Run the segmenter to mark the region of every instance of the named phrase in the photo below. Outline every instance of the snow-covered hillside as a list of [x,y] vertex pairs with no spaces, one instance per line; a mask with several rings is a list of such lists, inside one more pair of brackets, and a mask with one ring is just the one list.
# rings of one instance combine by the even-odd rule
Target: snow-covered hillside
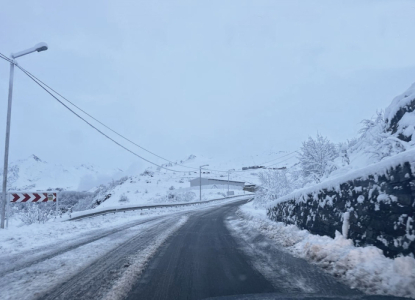
[[[174,172],[156,167],[149,167],[143,173],[131,176],[126,176],[120,179],[98,187],[91,190],[94,194],[92,205],[98,205],[101,207],[110,207],[126,205],[143,205],[151,203],[184,202],[199,201],[199,188],[195,187],[191,188],[189,181],[200,176],[198,167],[202,165],[210,165],[202,168],[202,177],[224,180],[224,184],[213,187],[209,187],[203,186],[202,195],[202,200],[208,200],[218,198],[225,197],[228,189],[227,184],[228,175],[227,171],[231,170],[229,178],[232,181],[240,181],[246,184],[258,184],[258,174],[265,169],[254,169],[242,170],[243,167],[272,165],[271,167],[279,167],[288,166],[298,163],[295,154],[281,151],[269,151],[254,156],[225,159],[192,155],[187,158],[174,163],[165,164],[164,167],[178,171]],[[230,191],[233,191],[237,196],[246,192],[234,188],[230,184]],[[275,163],[279,164],[274,166]]]
[[[207,157],[200,155],[191,155],[174,163],[163,164],[166,169],[151,166],[140,172],[123,172],[119,170],[108,170],[88,164],[72,167],[49,163],[35,155],[10,163],[8,178],[8,189],[12,191],[19,190],[23,191],[50,190],[81,191],[88,191],[91,196],[81,200],[73,209],[80,210],[98,206],[103,207],[129,205],[143,205],[151,203],[187,202],[199,200],[199,189],[190,187],[189,181],[199,177],[199,165],[209,165],[202,170],[202,178],[212,178],[226,181],[228,177],[228,170],[231,170],[229,178],[232,181],[241,181],[247,184],[258,184],[258,174],[265,169],[258,168],[258,166],[273,168],[289,167],[298,163],[296,153],[280,151],[267,151],[262,153],[243,157],[223,158]],[[223,185],[212,188],[203,187],[202,200],[206,200],[225,197],[227,190],[227,185],[225,181]],[[231,185],[229,189],[237,195],[246,193],[241,190],[233,189]]]
[[[87,190],[100,183],[107,182],[112,178],[118,178],[122,172],[121,170],[105,170],[99,167],[87,164],[83,164],[75,167],[65,167],[59,164],[49,163],[32,154],[30,157],[9,163],[8,180],[8,188],[10,191],[17,190],[26,190],[31,191],[52,189],[53,190]],[[1,169],[0,176],[4,175]]]

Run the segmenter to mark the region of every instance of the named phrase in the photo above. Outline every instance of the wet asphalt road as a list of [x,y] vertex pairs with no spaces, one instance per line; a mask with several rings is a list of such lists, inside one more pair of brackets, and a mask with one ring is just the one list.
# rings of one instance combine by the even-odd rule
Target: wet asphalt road
[[223,296],[272,293],[278,297],[291,294],[300,295],[308,294],[328,296],[357,296],[362,295],[359,291],[353,290],[318,268],[302,259],[294,257],[257,232],[253,232],[248,228],[242,227],[243,232],[251,236],[252,240],[243,239],[237,234],[231,235],[225,224],[226,220],[237,218],[235,212],[244,201],[239,201],[209,210],[191,215],[187,223],[172,235],[158,251],[150,262],[138,281],[134,285],[127,298],[129,300],[145,299],[150,300],[164,300],[187,299],[196,300]]
[[149,264],[138,282],[134,286],[127,299],[161,300],[166,299],[172,300],[177,299],[203,299],[209,297],[242,294],[279,292],[275,287],[250,265],[248,257],[240,250],[235,240],[224,225],[224,217],[237,209],[242,202],[230,204],[191,216],[186,224],[173,235],[159,251]]
[[[114,284],[130,266],[130,257],[146,250],[160,234],[173,227],[183,215],[188,215],[188,221],[168,238],[156,251],[137,280],[125,283],[126,292],[118,295],[119,299],[169,300],[182,299],[190,299],[195,300],[216,297],[249,294],[261,294],[286,295],[291,294],[302,295],[306,293],[325,295],[356,295],[361,294],[338,282],[334,278],[302,259],[296,258],[276,246],[274,242],[248,227],[244,227],[243,222],[239,225],[239,231],[231,235],[225,221],[237,218],[235,211],[247,200],[242,200],[220,206],[182,214],[152,218],[143,222],[147,227],[138,229],[134,236],[101,257],[78,273],[68,278],[47,292],[37,295],[36,299],[101,299],[108,295]],[[123,231],[110,232],[115,235],[121,235]],[[130,227],[138,224],[127,225],[126,230]]]

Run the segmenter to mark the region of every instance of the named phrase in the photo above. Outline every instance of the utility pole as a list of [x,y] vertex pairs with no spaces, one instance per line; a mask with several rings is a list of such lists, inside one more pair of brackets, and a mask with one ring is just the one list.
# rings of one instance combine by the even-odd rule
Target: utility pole
[[228,195],[229,193],[229,183],[230,171],[228,171]]
[[230,173],[231,171],[235,171],[235,169],[230,169],[232,170],[228,170],[228,187],[227,196],[229,196],[229,187]]
[[29,49],[19,52],[11,54],[12,61],[10,63],[9,91],[8,96],[8,107],[7,111],[6,132],[4,160],[3,178],[2,193],[1,213],[1,217],[0,228],[4,229],[5,218],[5,214],[7,198],[7,180],[9,148],[10,136],[11,115],[12,101],[13,82],[14,74],[14,65],[16,64],[15,59],[21,56],[29,54],[37,51],[38,52],[44,51],[48,49],[47,43],[40,43]]
[[209,166],[208,163],[207,165],[203,165],[199,167],[200,172],[199,173],[200,176],[199,177],[200,193],[200,201],[202,201],[202,186],[201,175],[201,171],[203,167],[208,166]]

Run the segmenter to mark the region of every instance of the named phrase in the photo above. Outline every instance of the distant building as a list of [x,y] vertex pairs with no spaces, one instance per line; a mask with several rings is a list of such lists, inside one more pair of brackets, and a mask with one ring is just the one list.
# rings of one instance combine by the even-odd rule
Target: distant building
[[[228,181],[226,180],[215,179],[207,178],[201,178],[201,185],[204,186],[212,186],[212,188],[223,188],[228,186]],[[233,189],[243,189],[246,182],[232,181],[230,179],[229,183],[229,187]],[[198,176],[197,178],[190,180],[190,187],[199,187],[200,185],[200,179]]]

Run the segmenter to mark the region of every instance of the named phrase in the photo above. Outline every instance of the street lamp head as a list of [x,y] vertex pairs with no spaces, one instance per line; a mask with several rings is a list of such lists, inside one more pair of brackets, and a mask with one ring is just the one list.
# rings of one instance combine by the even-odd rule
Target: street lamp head
[[200,168],[205,167],[210,165],[208,164],[200,166]]
[[13,59],[29,54],[37,51],[38,52],[44,51],[48,49],[48,48],[47,44],[42,42],[37,44],[31,48],[18,52],[10,54]]
[[48,49],[48,45],[46,43],[42,42],[43,43],[39,43],[35,45],[36,50],[37,52],[46,51]]

